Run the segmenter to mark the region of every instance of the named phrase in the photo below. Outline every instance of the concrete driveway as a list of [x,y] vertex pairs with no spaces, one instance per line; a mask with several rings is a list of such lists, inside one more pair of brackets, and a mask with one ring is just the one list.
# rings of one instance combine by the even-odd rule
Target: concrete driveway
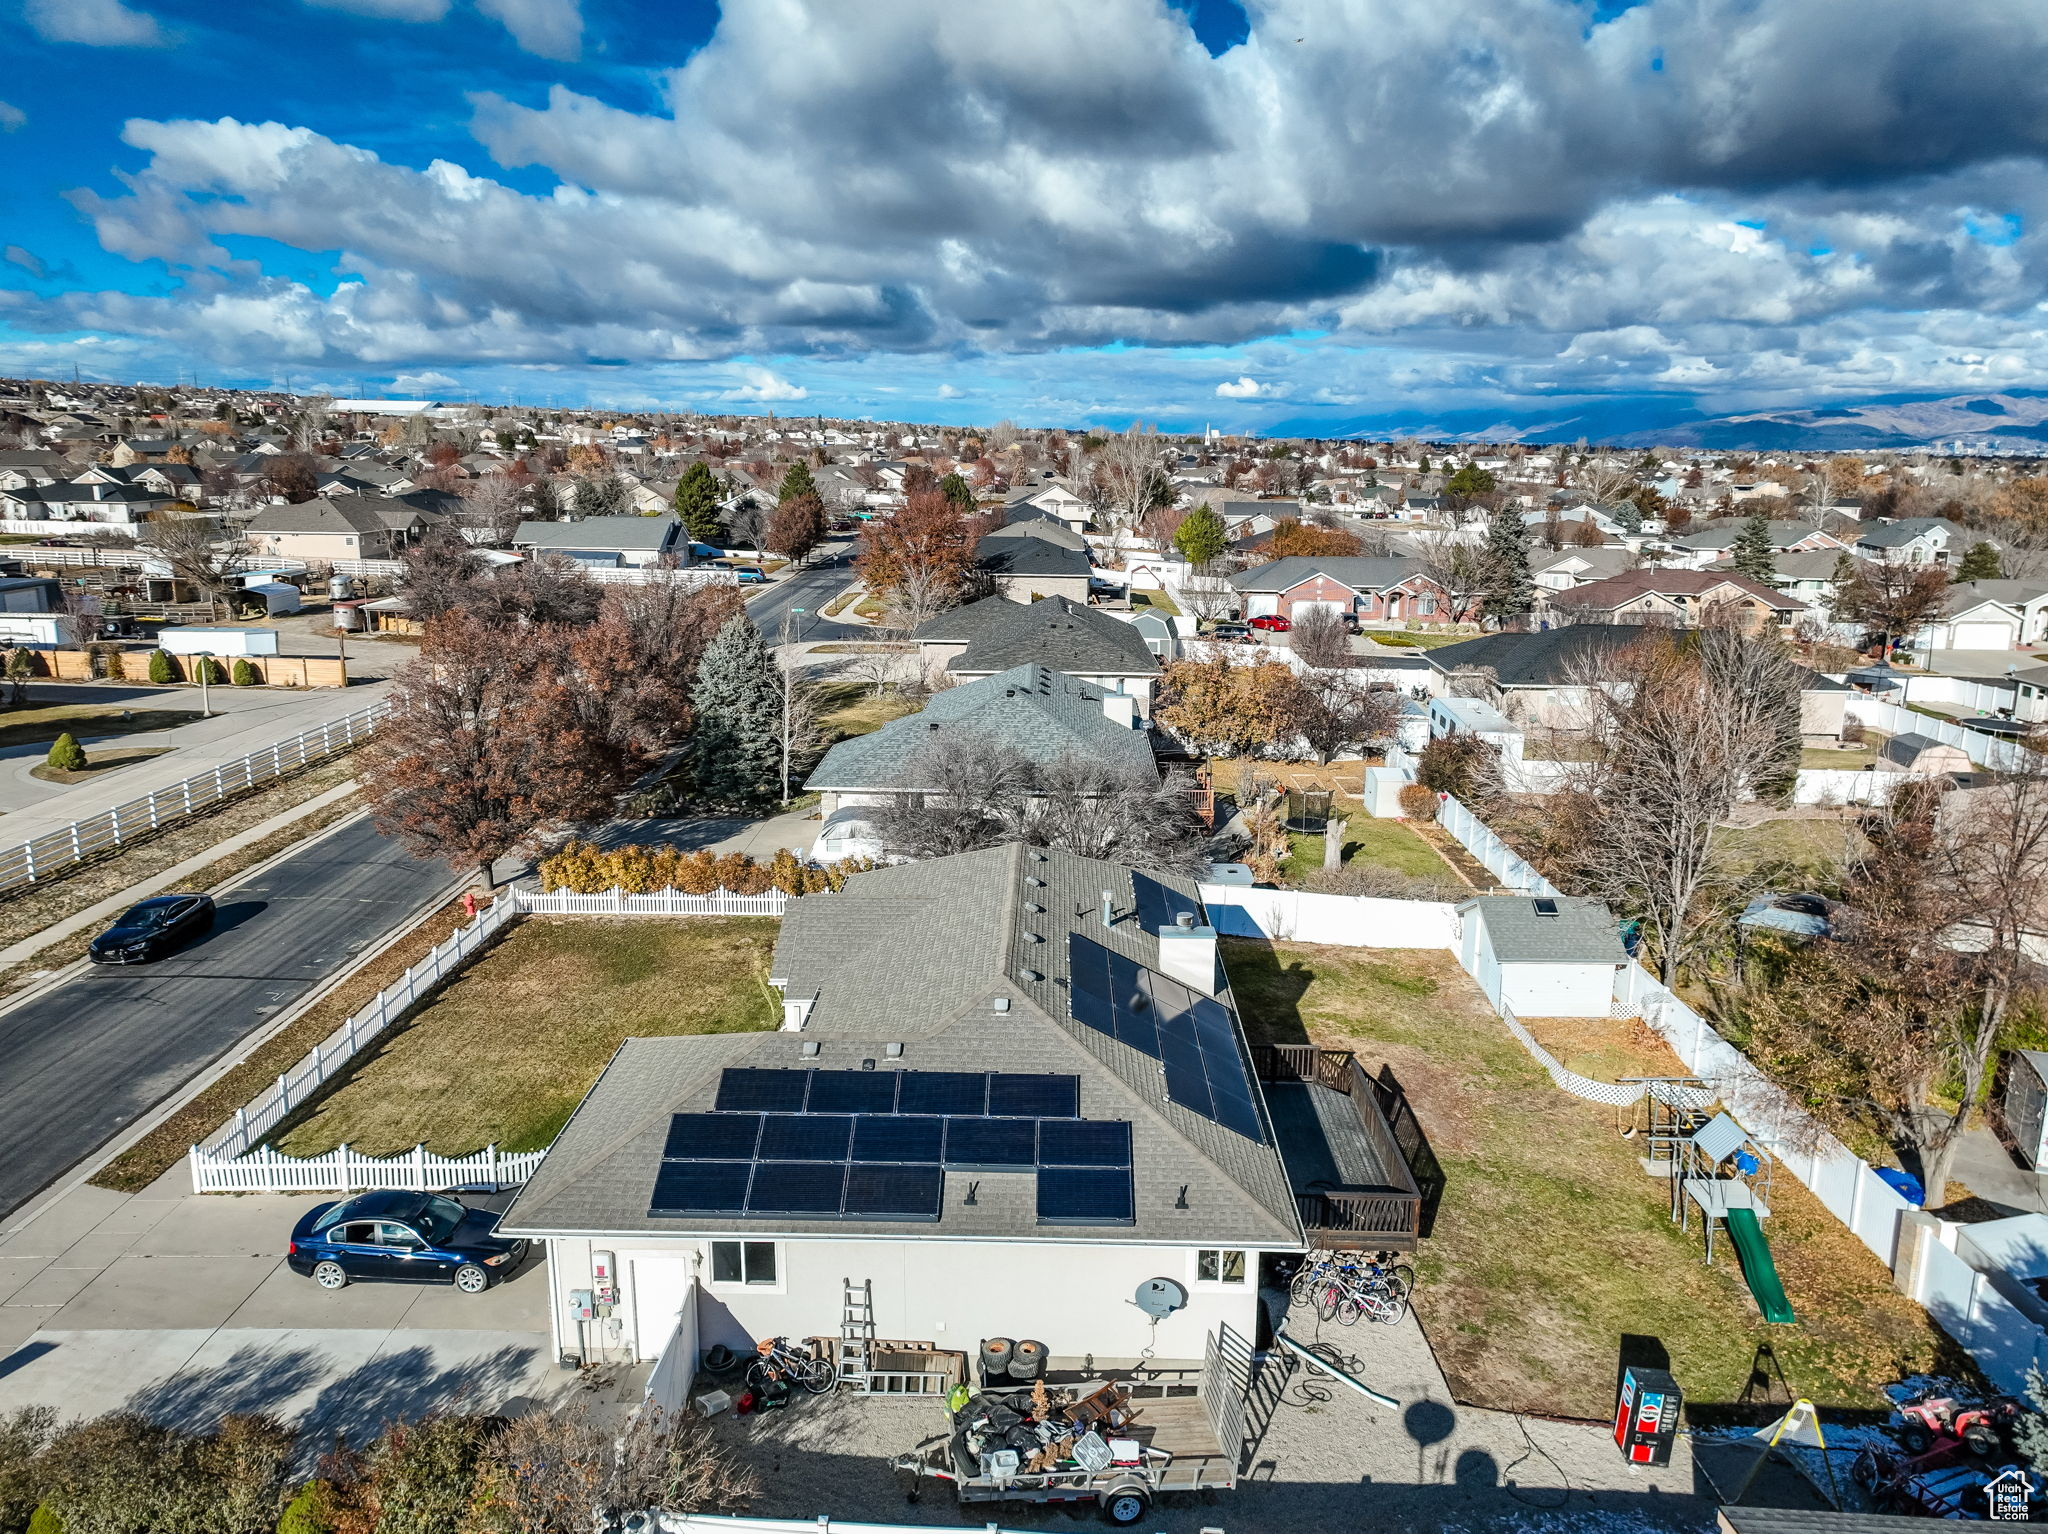
[[0,1413],[31,1403],[52,1405],[68,1418],[127,1408],[182,1426],[204,1428],[235,1411],[264,1411],[298,1423],[319,1442],[337,1434],[358,1440],[390,1420],[436,1409],[513,1410],[552,1398],[574,1377],[557,1367],[547,1326],[545,1278],[536,1254],[510,1279],[475,1297],[441,1286],[357,1284],[330,1294],[291,1272],[282,1257],[297,1215],[323,1196],[192,1195],[182,1165],[139,1196],[78,1187],[0,1238]]

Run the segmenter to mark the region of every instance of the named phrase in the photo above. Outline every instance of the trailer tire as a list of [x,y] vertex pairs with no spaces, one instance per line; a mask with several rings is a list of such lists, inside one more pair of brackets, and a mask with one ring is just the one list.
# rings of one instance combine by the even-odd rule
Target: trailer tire
[[1103,1494],[1100,1503],[1105,1521],[1116,1526],[1129,1526],[1140,1522],[1147,1516],[1151,1498],[1148,1490],[1140,1485],[1130,1484],[1114,1488]]

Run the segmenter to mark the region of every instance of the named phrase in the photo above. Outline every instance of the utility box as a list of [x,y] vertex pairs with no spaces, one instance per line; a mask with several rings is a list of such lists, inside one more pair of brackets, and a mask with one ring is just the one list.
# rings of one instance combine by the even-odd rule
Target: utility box
[[2038,1173],[2048,1169],[2048,1053],[2026,1050],[2016,1050],[2009,1053],[2002,1107],[2005,1122],[2016,1148],[2030,1167]]
[[1669,1464],[1683,1397],[1673,1377],[1667,1371],[1630,1365],[1624,1369],[1615,1418],[1614,1438],[1629,1463],[1656,1466]]

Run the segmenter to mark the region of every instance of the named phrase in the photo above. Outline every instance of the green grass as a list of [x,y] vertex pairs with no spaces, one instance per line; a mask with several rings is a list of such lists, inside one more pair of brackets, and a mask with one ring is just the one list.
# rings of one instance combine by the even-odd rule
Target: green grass
[[766,1030],[779,1022],[765,980],[779,923],[768,918],[527,918],[401,1029],[359,1059],[344,1080],[295,1119],[273,1143],[290,1155],[314,1155],[346,1143],[370,1155],[390,1155],[423,1143],[438,1154],[465,1155],[492,1143],[507,1151],[542,1149],[550,1143],[625,1038]]
[[1851,820],[1831,818],[1770,819],[1757,826],[1717,831],[1715,841],[1721,857],[1732,870],[1744,875],[1767,871],[1772,878],[1790,883],[1818,883],[1829,888],[1839,882],[1845,846],[1860,857],[1866,844]]
[[871,732],[896,719],[917,711],[921,706],[916,700],[891,693],[878,695],[866,684],[855,682],[827,682],[817,686],[818,723],[827,740],[836,741]]
[[1183,612],[1165,591],[1133,590],[1129,594],[1133,609],[1149,608],[1165,616],[1177,616]]
[[199,710],[127,708],[111,704],[93,703],[29,707],[0,714],[0,746],[53,742],[67,731],[79,736],[134,733],[170,729],[202,719]]
[[1397,631],[1366,628],[1363,632],[1363,637],[1398,648],[1432,649],[1467,641],[1481,636],[1474,633],[1442,633],[1431,631]]
[[[1765,1230],[1800,1324],[1767,1328],[1727,1256],[1706,1268],[1697,1226],[1689,1237],[1668,1219],[1663,1188],[1636,1165],[1639,1142],[1621,1140],[1613,1111],[1559,1093],[1495,1017],[1449,954],[1225,940],[1224,957],[1247,1030],[1257,1042],[1313,1042],[1356,1050],[1370,1070],[1389,1063],[1405,1089],[1446,1177],[1433,1229],[1416,1254],[1416,1310],[1458,1402],[1598,1420],[1611,1410],[1617,1346],[1623,1334],[1653,1335],[1666,1347],[1694,1414],[1738,1398],[1759,1344],[1769,1341],[1792,1388],[1825,1408],[1883,1409],[1878,1387],[1909,1372],[1972,1372],[1923,1311],[1895,1291],[1885,1268],[1781,1168]],[[1628,1023],[1569,1025],[1585,1037],[1559,1040],[1568,1055],[1622,1074],[1678,1070],[1662,1044]]]
[[[1347,822],[1343,858],[1346,864],[1375,864],[1415,878],[1454,882],[1457,876],[1437,852],[1403,820],[1373,818],[1354,808]],[[1327,842],[1324,834],[1289,832],[1290,855],[1282,864],[1282,878],[1297,879],[1321,867]]]
[[1799,767],[1809,769],[1862,770],[1875,764],[1884,737],[1875,737],[1870,744],[1846,748],[1804,748],[1801,752]]

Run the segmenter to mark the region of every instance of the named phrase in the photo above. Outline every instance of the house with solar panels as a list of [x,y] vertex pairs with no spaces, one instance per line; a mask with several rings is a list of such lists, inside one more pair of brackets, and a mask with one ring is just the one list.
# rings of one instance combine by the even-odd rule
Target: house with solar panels
[[[590,1360],[657,1359],[670,1349],[840,1334],[848,1284],[872,1300],[873,1336],[974,1353],[983,1337],[1032,1338],[1048,1345],[1056,1367],[1163,1359],[1197,1362],[1220,1325],[1256,1338],[1264,1260],[1319,1245],[1412,1246],[1417,1222],[1415,1184],[1369,1093],[1307,1047],[1254,1051],[1243,1037],[1213,931],[1193,883],[1055,851],[1015,845],[858,874],[840,894],[790,904],[770,979],[782,998],[780,1031],[627,1041],[505,1215],[502,1228],[547,1244],[555,1333],[564,1355]],[[1187,1303],[1157,1321],[1131,1301],[1155,1277],[1180,1285]]]

